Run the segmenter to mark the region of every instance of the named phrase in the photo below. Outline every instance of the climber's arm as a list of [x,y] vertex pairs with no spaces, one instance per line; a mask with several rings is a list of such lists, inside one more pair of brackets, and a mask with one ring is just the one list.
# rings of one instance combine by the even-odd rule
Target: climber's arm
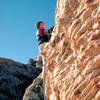
[[52,28],[48,29],[48,33],[51,34],[53,30],[54,26]]
[[44,34],[51,34],[53,30],[54,26],[53,27],[47,30],[44,30]]

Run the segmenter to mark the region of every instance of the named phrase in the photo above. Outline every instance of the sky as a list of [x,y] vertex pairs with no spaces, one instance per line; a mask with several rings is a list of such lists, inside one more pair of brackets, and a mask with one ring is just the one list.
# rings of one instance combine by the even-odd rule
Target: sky
[[45,24],[45,28],[48,29],[53,26],[55,25],[54,14],[56,6],[56,1],[58,0],[0,0],[0,57],[7,58],[26,64],[28,63],[28,59],[31,58],[35,59],[36,57],[39,53],[38,47],[38,43],[36,35],[36,31],[35,23],[38,21],[43,21]]

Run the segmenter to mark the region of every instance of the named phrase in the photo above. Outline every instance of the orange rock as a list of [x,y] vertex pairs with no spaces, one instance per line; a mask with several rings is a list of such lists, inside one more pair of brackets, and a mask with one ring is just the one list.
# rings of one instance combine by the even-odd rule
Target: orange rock
[[46,87],[46,100],[100,100],[100,78],[99,80],[100,74],[100,0],[58,0],[57,3],[57,7],[55,13],[55,18],[56,26],[53,31],[53,34],[49,43],[48,42],[48,47],[45,48],[46,53],[47,54],[42,56],[46,59],[45,63],[47,64],[46,75],[46,83],[45,81]]

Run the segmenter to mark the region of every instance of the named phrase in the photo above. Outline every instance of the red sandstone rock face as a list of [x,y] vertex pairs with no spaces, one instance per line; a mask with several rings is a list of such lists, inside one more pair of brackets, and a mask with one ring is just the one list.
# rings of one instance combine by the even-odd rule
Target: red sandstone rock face
[[46,75],[46,100],[100,100],[100,0],[58,0],[57,3],[57,7],[55,13],[55,20],[56,24],[55,28],[53,32],[53,35],[51,39],[49,44],[47,44],[45,51],[46,52],[44,56],[46,64],[47,64]]

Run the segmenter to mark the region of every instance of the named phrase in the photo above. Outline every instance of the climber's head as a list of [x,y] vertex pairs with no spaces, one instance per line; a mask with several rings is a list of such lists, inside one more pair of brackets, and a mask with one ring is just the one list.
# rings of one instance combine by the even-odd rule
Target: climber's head
[[36,23],[36,28],[39,29],[44,29],[44,23],[41,21],[40,21]]

